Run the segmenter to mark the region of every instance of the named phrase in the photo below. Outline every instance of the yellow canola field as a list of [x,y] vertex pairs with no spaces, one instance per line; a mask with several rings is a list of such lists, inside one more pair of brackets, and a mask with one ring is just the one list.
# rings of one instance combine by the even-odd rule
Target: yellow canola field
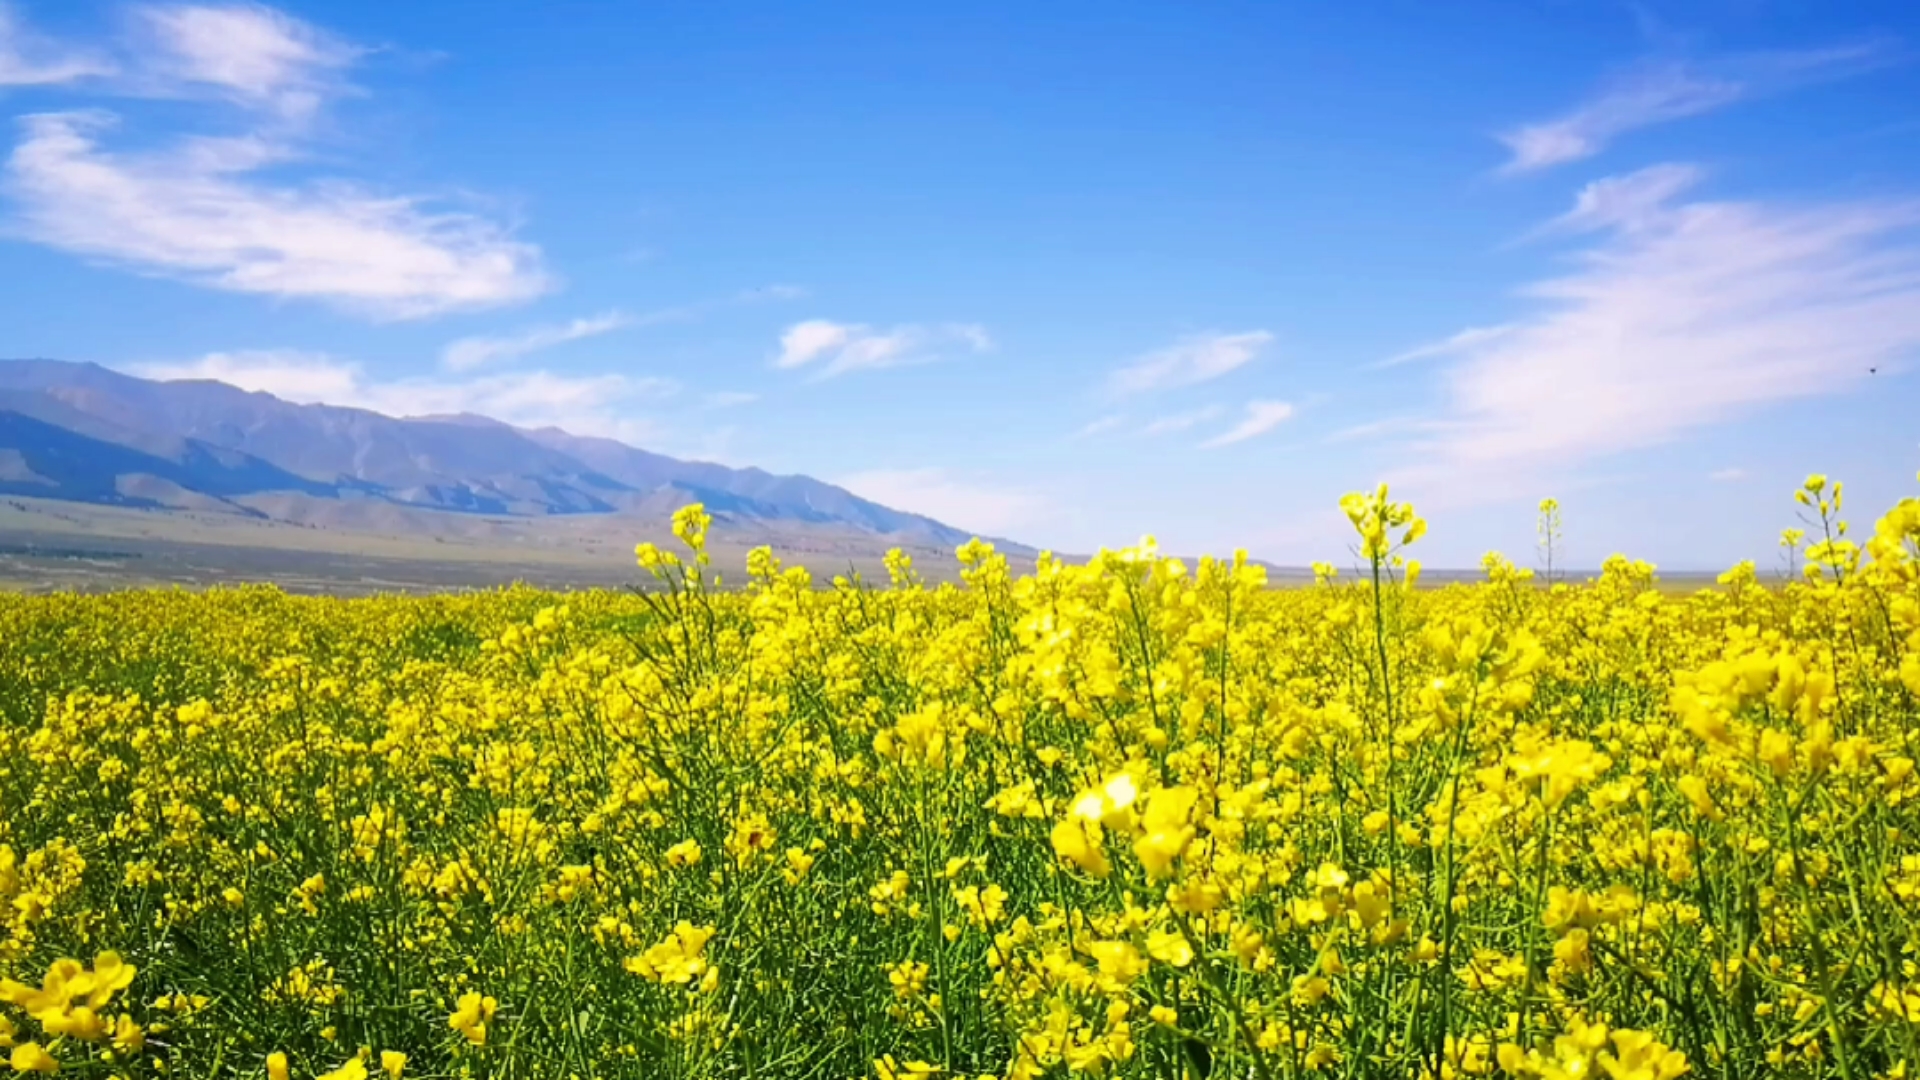
[[1839,527],[1840,489],[1816,477],[1799,493],[1812,535],[1792,584],[1765,584],[1748,564],[1692,596],[1663,595],[1648,566],[1616,557],[1593,582],[1549,587],[1494,556],[1483,584],[1413,590],[1402,551],[1425,526],[1384,491],[1347,500],[1359,570],[1276,591],[1244,558],[1186,565],[1143,546],[1017,577],[984,543],[961,548],[964,585],[925,588],[898,556],[889,583],[817,582],[756,552],[743,588],[714,581],[697,507],[676,519],[684,557],[642,545],[651,591],[555,596],[524,590],[441,598],[300,599],[269,589],[0,599],[0,1052],[14,1070],[87,1076],[412,1078],[1287,1077],[1920,1077],[1920,779],[1915,773],[1920,667],[1920,499],[1901,502],[1858,547]]

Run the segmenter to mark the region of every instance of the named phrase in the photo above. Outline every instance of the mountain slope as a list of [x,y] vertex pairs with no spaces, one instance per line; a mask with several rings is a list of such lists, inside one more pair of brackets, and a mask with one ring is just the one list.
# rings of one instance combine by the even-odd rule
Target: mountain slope
[[895,510],[859,497],[842,488],[804,476],[779,476],[756,468],[734,469],[711,463],[681,461],[604,438],[575,436],[554,427],[525,432],[531,439],[576,458],[608,476],[643,491],[671,485],[695,492],[721,492],[769,507],[768,516],[797,520],[850,524],[880,534],[909,534],[942,544],[959,544],[970,538],[967,533],[920,515]]
[[487,428],[403,420],[360,409],[295,404],[207,379],[161,382],[136,378],[88,364],[36,361],[0,365],[0,391],[34,394],[95,421],[146,436],[191,439],[253,455],[310,480],[359,489],[400,503],[441,509],[500,514],[604,512],[615,508],[603,497],[619,486],[505,427]]
[[230,497],[277,490],[322,496],[336,494],[333,488],[295,476],[255,457],[182,439],[176,456],[166,457],[95,438],[13,411],[0,412],[0,494],[60,497],[74,501],[143,506],[190,506],[200,510],[224,503],[237,513],[259,513],[229,502]]
[[801,526],[950,549],[970,534],[920,515],[896,511],[812,478],[674,459],[607,439],[574,435],[558,429],[523,430],[489,418],[466,415],[398,418],[356,408],[300,404],[210,380],[153,381],[85,363],[0,360],[0,492],[88,502],[230,510],[322,527],[378,521],[407,522],[411,528],[453,528],[450,520],[377,512],[375,506],[513,518],[611,514],[657,519],[690,502],[703,502],[725,525]]

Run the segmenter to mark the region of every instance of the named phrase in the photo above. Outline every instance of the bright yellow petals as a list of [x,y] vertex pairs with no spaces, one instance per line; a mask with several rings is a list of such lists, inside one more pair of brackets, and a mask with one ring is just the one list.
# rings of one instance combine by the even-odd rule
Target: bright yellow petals
[[684,868],[698,865],[703,857],[700,845],[692,839],[686,839],[671,845],[666,851],[664,857],[667,864],[675,868]]
[[367,1080],[368,1070],[365,1061],[359,1057],[355,1057],[348,1060],[339,1067],[321,1075],[315,1080]]
[[448,1026],[462,1035],[474,1046],[483,1046],[487,1043],[488,1025],[498,1010],[498,1002],[491,996],[485,996],[477,992],[467,992],[458,999],[454,1012],[449,1016]]
[[936,1076],[945,1071],[938,1066],[921,1060],[911,1060],[904,1063],[898,1062],[893,1055],[887,1055],[873,1062],[876,1080],[920,1080],[924,1078]]
[[22,1073],[36,1072],[41,1073],[53,1073],[60,1070],[60,1063],[37,1042],[26,1042],[13,1047],[10,1056],[10,1064],[14,1071]]
[[1098,823],[1076,815],[1055,825],[1050,836],[1051,844],[1056,856],[1083,872],[1098,878],[1105,878],[1111,871],[1111,864],[1103,848],[1103,833]]
[[1114,985],[1123,987],[1129,985],[1146,971],[1146,961],[1132,944],[1124,941],[1099,941],[1089,946],[1088,950],[1097,963],[1100,974]]
[[716,932],[714,927],[698,927],[682,919],[666,939],[625,962],[627,970],[648,980],[673,985],[683,985],[701,976],[708,968],[703,952],[707,943]]
[[1147,942],[1147,952],[1153,959],[1177,968],[1184,968],[1194,961],[1194,953],[1192,947],[1184,935],[1176,931],[1157,931],[1149,935]]
[[1190,821],[1198,796],[1197,791],[1188,787],[1160,788],[1150,798],[1140,824],[1141,834],[1134,842],[1134,852],[1151,878],[1165,878],[1196,833]]

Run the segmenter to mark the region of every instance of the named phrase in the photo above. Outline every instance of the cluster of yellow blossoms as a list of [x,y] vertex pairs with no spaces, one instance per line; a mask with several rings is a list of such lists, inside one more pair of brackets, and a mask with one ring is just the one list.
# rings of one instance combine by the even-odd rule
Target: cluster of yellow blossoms
[[1781,580],[1742,563],[1712,587],[1682,593],[1621,556],[1583,585],[1544,581],[1494,555],[1482,584],[1415,587],[1423,520],[1383,490],[1347,498],[1357,574],[1316,565],[1313,585],[1279,589],[1245,556],[1188,564],[1146,543],[1075,564],[1044,555],[1025,573],[978,540],[959,549],[960,584],[926,586],[904,554],[888,557],[886,582],[814,578],[759,550],[739,587],[722,587],[705,555],[706,513],[683,510],[673,530],[686,554],[643,544],[647,589],[558,597],[529,590],[356,601],[291,597],[270,589],[0,599],[0,1044],[16,1072],[321,1080],[418,1077],[770,1078],[1361,1077],[1645,1080],[1920,1076],[1920,498],[1902,501],[1859,543],[1844,526],[1841,485],[1810,477]]
[[[102,952],[90,970],[74,959],[58,959],[48,968],[39,987],[28,986],[11,979],[0,980],[0,1001],[20,1009],[52,1040],[73,1039],[81,1042],[110,1045],[103,1053],[107,1061],[138,1053],[145,1047],[146,1031],[126,1013],[113,1019],[103,1012],[116,993],[129,987],[137,970],[114,952]],[[59,1069],[59,1061],[37,1041],[19,1042],[20,1028],[12,1019],[0,1015],[0,1046],[11,1046],[10,1063],[16,1072],[53,1072]]]

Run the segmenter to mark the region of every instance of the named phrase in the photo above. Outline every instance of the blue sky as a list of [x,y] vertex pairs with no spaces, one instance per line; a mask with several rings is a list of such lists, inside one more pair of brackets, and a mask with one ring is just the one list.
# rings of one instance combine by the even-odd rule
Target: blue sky
[[1622,551],[1680,570],[1771,559],[1793,487],[1809,470],[1845,477],[1859,522],[1915,488],[1920,432],[1920,10],[1905,2],[1190,4],[491,4],[338,0],[265,5],[1,0],[0,355],[86,359],[149,375],[208,375],[285,395],[410,414],[465,411],[619,437],[664,452],[812,474],[967,528],[1078,552],[1155,533],[1167,549],[1343,560],[1339,494],[1387,479],[1430,516],[1429,565],[1469,565],[1491,547],[1531,560],[1535,501],[1558,496],[1574,563]]

